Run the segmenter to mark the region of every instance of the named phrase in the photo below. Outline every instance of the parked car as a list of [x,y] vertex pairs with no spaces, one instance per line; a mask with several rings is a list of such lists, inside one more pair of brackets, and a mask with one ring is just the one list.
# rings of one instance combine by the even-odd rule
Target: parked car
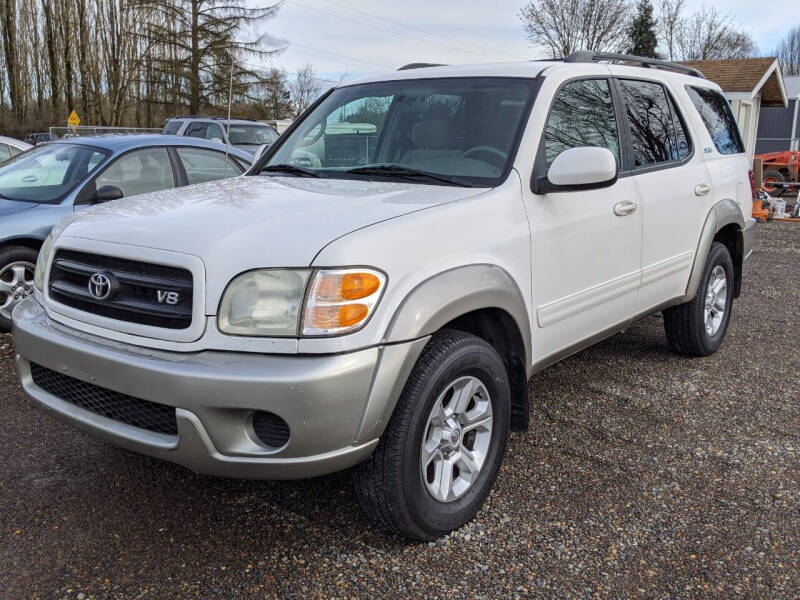
[[162,130],[162,134],[193,137],[206,139],[233,146],[257,156],[278,139],[279,135],[275,129],[269,125],[254,120],[244,119],[226,119],[218,117],[188,116],[180,116],[169,119]]
[[[61,221],[43,247],[35,273],[36,293],[14,312],[14,337],[23,387],[34,401],[61,419],[120,446],[219,476],[269,479],[310,477],[355,466],[356,491],[368,514],[388,529],[417,540],[435,539],[472,519],[489,493],[502,461],[509,432],[528,428],[530,375],[630,325],[634,320],[663,310],[667,344],[680,355],[707,356],[721,347],[754,238],[752,182],[738,127],[720,88],[693,69],[637,57],[578,53],[564,61],[426,68],[381,75],[331,89],[243,177],[94,208]],[[375,127],[327,134],[328,126],[368,117]]]
[[10,137],[0,136],[0,164],[28,149],[32,147],[30,144]]
[[41,143],[48,142],[54,139],[49,132],[42,132],[38,133],[30,133],[26,136],[24,141],[32,145],[37,145]]
[[226,163],[224,147],[204,140],[178,139],[173,136],[145,135],[139,136],[119,136],[85,137],[73,140],[60,140],[36,147],[0,165],[0,331],[10,330],[12,308],[32,293],[34,270],[39,249],[54,224],[65,215],[110,200],[239,175],[250,165],[251,155],[233,148]]

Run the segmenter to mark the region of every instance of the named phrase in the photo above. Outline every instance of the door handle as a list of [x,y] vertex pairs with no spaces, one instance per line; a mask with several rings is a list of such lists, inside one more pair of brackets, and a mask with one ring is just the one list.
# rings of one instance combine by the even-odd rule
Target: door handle
[[695,186],[695,196],[703,196],[708,194],[711,190],[711,186],[706,183],[701,183]]
[[636,210],[637,206],[636,202],[632,201],[622,201],[614,205],[613,211],[616,216],[626,216],[632,214]]

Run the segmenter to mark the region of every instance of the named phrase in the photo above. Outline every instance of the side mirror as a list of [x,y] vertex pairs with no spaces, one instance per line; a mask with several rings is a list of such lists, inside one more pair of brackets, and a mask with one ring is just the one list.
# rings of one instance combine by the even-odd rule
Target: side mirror
[[541,177],[536,180],[534,192],[538,194],[560,191],[575,191],[604,188],[612,185],[617,181],[618,171],[616,159],[613,153],[606,148],[594,147],[579,147],[568,149],[560,153],[551,164],[546,177]]
[[106,202],[123,198],[124,196],[123,192],[116,186],[107,185],[98,189],[95,194],[94,200],[99,203]]
[[209,141],[221,144],[224,144],[224,142],[221,138],[217,137],[211,137]]

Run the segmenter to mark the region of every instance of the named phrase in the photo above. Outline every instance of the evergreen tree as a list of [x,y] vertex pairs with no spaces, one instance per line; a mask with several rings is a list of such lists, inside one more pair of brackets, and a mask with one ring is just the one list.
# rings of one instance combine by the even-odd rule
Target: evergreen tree
[[653,58],[659,58],[656,50],[658,42],[655,29],[656,23],[653,17],[653,7],[650,0],[639,0],[636,7],[636,14],[630,23],[628,30],[629,53],[639,56]]

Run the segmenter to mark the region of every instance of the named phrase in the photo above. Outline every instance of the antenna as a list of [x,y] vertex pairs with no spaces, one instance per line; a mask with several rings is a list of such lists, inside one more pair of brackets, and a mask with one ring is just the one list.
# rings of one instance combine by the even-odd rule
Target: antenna
[[225,162],[224,178],[227,178],[227,174],[229,161],[230,133],[231,106],[232,102],[233,66],[234,68],[233,57],[231,54],[230,80],[229,81],[229,91],[227,116],[226,131],[226,139]]

